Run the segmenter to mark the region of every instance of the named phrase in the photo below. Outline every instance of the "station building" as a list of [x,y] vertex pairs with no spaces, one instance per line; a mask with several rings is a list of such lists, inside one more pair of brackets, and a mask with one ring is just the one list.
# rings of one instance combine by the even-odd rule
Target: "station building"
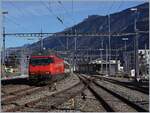
[[[98,59],[91,61],[88,63],[78,65],[78,69],[77,67],[78,72],[83,73],[95,73],[95,72],[97,73],[106,75],[109,74],[112,76],[117,75],[115,74],[121,71],[120,60],[110,60],[110,63],[108,60],[107,62],[104,60],[102,60],[98,58]],[[111,65],[110,68],[110,72],[109,69],[109,64]]]

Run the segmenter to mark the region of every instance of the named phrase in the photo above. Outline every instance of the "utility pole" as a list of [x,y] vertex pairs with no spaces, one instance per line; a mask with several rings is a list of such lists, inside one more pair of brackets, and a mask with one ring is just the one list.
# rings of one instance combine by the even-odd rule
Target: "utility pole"
[[43,50],[43,39],[42,41],[43,37],[42,34],[43,36],[42,29],[41,27],[41,33],[40,38],[40,42],[41,54]]
[[3,55],[2,59],[3,57],[3,63],[2,61],[4,67],[5,65],[5,27],[3,27]]
[[103,71],[103,40],[102,38],[101,45],[101,49],[102,47],[101,52],[101,74]]
[[68,52],[68,37],[66,37],[66,49]]
[[6,37],[5,32],[5,27],[4,22],[5,24],[4,19],[5,21],[5,15],[9,13],[5,11],[3,13],[2,11],[3,17],[3,40],[2,53],[2,67],[1,65],[2,76],[5,76],[5,35]]
[[75,52],[77,48],[77,37],[74,38],[75,48]]
[[127,64],[128,65],[127,59],[128,61],[127,57],[128,59],[127,55],[127,51],[126,42],[128,39],[129,38],[123,38],[121,39],[125,41],[125,48],[124,46],[125,50],[124,58],[125,64],[125,74],[127,74],[128,70]]
[[[77,43],[77,37],[74,37],[74,69],[76,69],[76,55]],[[75,35],[76,33],[76,28],[75,30]]]
[[92,61],[92,48],[90,48],[89,58],[89,62]]
[[126,45],[126,41],[129,39],[127,38],[123,38],[121,39],[125,41],[125,53],[127,49]]
[[106,44],[106,75],[108,75],[107,62],[108,64],[108,48]]
[[116,76],[118,73],[118,50],[116,46]]
[[111,46],[110,42],[111,38],[110,40],[111,36],[110,31],[110,15],[109,13],[108,18],[109,30],[109,48],[108,46],[109,50],[109,56],[108,54],[109,58],[108,60],[109,62],[109,77],[110,75],[111,71],[110,73],[111,67],[111,61],[110,63],[111,57]]
[[21,67],[21,74],[23,77],[25,70],[25,54],[24,56],[25,52],[25,49],[23,47],[21,50],[21,57],[20,61]]
[[134,37],[134,42],[135,46],[134,44],[134,49],[135,63],[135,80],[136,82],[139,78],[139,60],[138,55],[139,57],[138,52],[138,30],[136,25],[137,21],[138,12],[136,11],[139,9],[135,8],[132,8],[131,11],[134,11],[136,18],[135,16],[134,23],[134,30],[136,34],[135,39]]
[[87,49],[87,61],[88,63],[89,55],[89,49]]

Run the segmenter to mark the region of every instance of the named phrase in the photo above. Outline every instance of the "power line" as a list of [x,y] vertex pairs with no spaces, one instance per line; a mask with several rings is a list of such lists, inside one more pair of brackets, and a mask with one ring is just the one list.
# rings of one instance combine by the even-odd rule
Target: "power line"
[[15,8],[19,13],[21,15],[25,13],[20,9],[21,8],[16,7],[14,3],[12,1],[10,2],[9,2],[11,6]]
[[[67,15],[68,13],[68,17],[73,21],[74,24],[75,22],[74,18],[72,18],[72,17],[64,6],[62,2],[60,1],[57,2],[62,6],[62,7],[66,13]],[[72,1],[72,13],[73,11],[73,0]]]
[[120,2],[117,8],[116,7],[116,11],[119,11],[121,7],[122,7],[124,3],[123,4],[124,0],[120,1],[117,2]]
[[[49,2],[49,7],[43,2],[41,0],[41,2],[46,9],[53,15],[54,15],[59,22],[66,27],[68,26],[65,26],[63,20],[61,18],[54,14],[51,8],[50,4]],[[63,43],[58,39],[57,39],[62,46],[64,47]],[[42,34],[43,34],[43,33],[42,32]]]
[[72,14],[73,16],[74,4],[73,0],[72,1]]
[[[24,15],[23,16],[24,16],[26,12],[27,11],[27,13],[31,13],[29,14],[34,15],[29,11],[27,10],[25,11],[24,9],[16,6],[13,1],[11,1],[8,3],[18,11],[20,16]],[[10,16],[8,17],[10,17],[14,20],[12,20],[14,24],[22,27],[26,29],[27,30],[31,29],[29,28],[27,28],[23,26],[20,24],[19,24],[16,22],[14,22],[19,20],[15,17],[13,16],[8,15]],[[22,17],[22,18],[23,18],[24,17]],[[10,20],[10,19],[9,18],[9,20]],[[33,23],[32,22],[32,24],[33,24]]]
[[59,21],[63,26],[65,26],[66,29],[68,27],[66,26],[61,18],[55,14],[53,12],[50,5],[49,4],[49,8],[42,0],[41,2],[46,9]]
[[106,14],[109,14],[111,9],[112,9],[113,6],[115,2],[114,1],[110,1],[112,2]]
[[[56,16],[57,20],[61,22],[63,26],[64,25],[66,27],[67,27],[64,23],[62,19],[61,18],[57,16],[57,18]],[[56,38],[62,46],[63,47],[65,48],[65,44],[62,43],[61,40],[60,40],[57,38]],[[49,3],[49,7],[51,8],[51,6],[50,5],[50,1]],[[52,10],[52,8],[51,11],[53,14],[54,14]]]
[[[33,14],[33,12],[31,12],[28,10],[24,10],[23,8],[17,7],[16,6],[12,0],[11,2],[9,2],[13,8],[14,6],[15,10],[16,8],[18,12],[21,12],[19,13],[25,15],[26,12],[31,14],[32,16]],[[30,10],[31,10],[31,9],[30,8]],[[34,13],[34,15],[35,15],[35,14]]]
[[[58,2],[62,7],[66,13],[73,22],[75,25],[75,20],[71,17],[73,16],[69,14],[67,10],[64,6],[61,1],[58,1]],[[74,58],[75,58],[75,54],[75,53],[77,46],[77,42],[76,44],[77,40],[77,37],[74,37],[74,50],[75,50],[73,54]],[[73,12],[73,0],[72,1],[72,14]],[[74,65],[75,67],[76,63],[76,59],[75,59],[74,59],[75,64]],[[66,38],[66,39],[68,43],[68,38]],[[76,35],[76,28],[74,32],[75,32]],[[73,29],[71,29],[72,31],[73,33]]]
[[8,20],[8,22],[12,21],[11,22],[19,27],[24,28],[22,29],[27,30],[25,27],[21,26],[22,25],[18,23],[12,19],[11,19],[7,17],[6,20]]

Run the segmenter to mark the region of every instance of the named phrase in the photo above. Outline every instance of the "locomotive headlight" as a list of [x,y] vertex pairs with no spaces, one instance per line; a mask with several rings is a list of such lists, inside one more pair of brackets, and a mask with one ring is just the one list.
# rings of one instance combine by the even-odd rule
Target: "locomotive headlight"
[[45,72],[46,74],[50,74],[50,72]]

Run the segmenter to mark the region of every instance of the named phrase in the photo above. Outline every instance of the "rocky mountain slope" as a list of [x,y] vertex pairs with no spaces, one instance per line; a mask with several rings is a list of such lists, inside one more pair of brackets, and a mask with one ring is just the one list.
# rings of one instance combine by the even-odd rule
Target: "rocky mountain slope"
[[[139,10],[137,14],[130,10],[130,8],[127,9],[110,15],[110,29],[111,33],[134,33],[134,21],[136,17],[137,19],[137,23],[136,23],[138,31],[149,31],[149,3],[145,3],[137,6],[135,7]],[[69,28],[68,28],[61,32],[62,33],[108,33],[108,15],[104,16],[96,15],[91,15],[86,18],[81,22]],[[44,48],[48,49],[61,50],[66,50],[67,46],[67,38],[68,40],[68,46],[69,50],[73,50],[74,48],[74,37],[69,38],[65,37],[57,37],[52,36],[48,37],[43,40]],[[84,36],[82,37],[77,37],[77,49],[97,49],[102,48],[101,42],[103,41],[103,47],[105,50],[106,44],[108,47],[108,41],[109,43],[108,37],[88,37]],[[134,36],[130,35],[132,36],[112,37],[111,38],[111,48],[114,49],[124,49],[124,46],[125,42],[121,39],[124,38],[128,38],[127,45],[127,50],[131,51],[132,50],[134,49]],[[140,33],[139,35],[138,33],[139,47],[140,49],[145,48],[145,44],[148,49],[149,45],[149,33],[144,34]],[[40,49],[40,42],[37,42],[27,46],[30,50],[35,51],[39,51]]]

